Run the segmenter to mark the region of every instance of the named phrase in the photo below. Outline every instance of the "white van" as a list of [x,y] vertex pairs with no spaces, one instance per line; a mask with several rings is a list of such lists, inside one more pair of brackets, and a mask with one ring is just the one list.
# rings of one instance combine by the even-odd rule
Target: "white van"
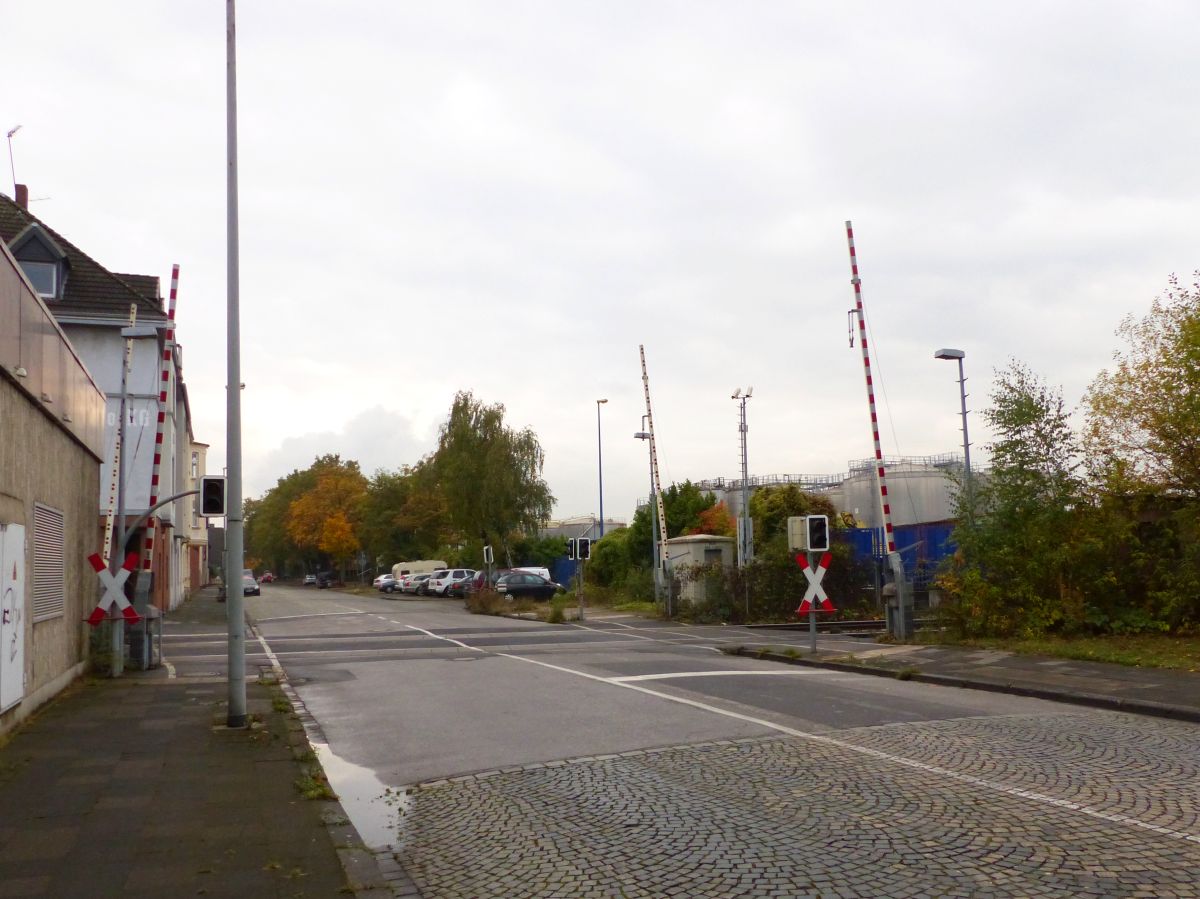
[[395,580],[393,584],[384,588],[384,592],[400,591],[402,587],[402,578],[407,575],[424,574],[430,574],[435,571],[447,568],[447,563],[443,560],[415,560],[399,562],[392,566],[392,574]]

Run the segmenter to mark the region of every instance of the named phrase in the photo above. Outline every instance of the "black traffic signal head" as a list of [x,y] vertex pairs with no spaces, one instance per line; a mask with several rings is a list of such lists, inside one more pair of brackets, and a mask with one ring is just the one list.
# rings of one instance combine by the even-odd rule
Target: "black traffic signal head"
[[577,539],[577,550],[576,557],[581,560],[586,560],[590,558],[590,546],[591,542],[590,538],[584,538],[582,537]]
[[576,538],[567,538],[566,545],[566,554],[568,559],[572,560],[576,559]]
[[224,477],[210,476],[202,476],[200,484],[199,504],[200,508],[199,515],[207,517],[217,517],[226,515],[226,481]]
[[827,515],[809,515],[806,519],[808,542],[807,550],[814,552],[823,552],[829,550],[829,520]]

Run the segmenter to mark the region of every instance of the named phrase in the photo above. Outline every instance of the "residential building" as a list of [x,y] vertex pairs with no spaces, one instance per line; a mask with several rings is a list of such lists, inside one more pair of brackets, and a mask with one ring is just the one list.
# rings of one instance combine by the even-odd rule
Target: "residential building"
[[[144,551],[152,543],[151,601],[164,611],[176,607],[186,596],[191,548],[199,543],[189,510],[182,501],[171,502],[154,511],[145,525],[152,493],[160,500],[190,489],[193,437],[179,345],[167,342],[169,324],[157,276],[112,273],[28,210],[26,188],[19,184],[15,201],[0,194],[0,237],[108,400],[104,417],[100,486],[93,505],[98,523],[111,513],[115,474],[114,457],[124,390],[126,435],[122,455],[125,519],[116,523],[116,532],[133,529],[128,547]],[[126,379],[122,379],[126,342],[120,330],[130,324],[133,311],[139,326],[152,326],[152,336],[132,341],[131,362]],[[165,392],[161,442],[157,442],[160,390]]]

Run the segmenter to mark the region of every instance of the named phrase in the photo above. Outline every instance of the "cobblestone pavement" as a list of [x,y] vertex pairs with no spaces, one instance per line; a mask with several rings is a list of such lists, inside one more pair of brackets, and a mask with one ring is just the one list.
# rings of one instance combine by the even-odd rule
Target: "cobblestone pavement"
[[1200,897],[1200,730],[1194,725],[1106,713],[963,719],[862,728],[819,735],[726,741],[556,762],[420,785],[405,798],[398,841],[389,855],[407,870],[426,899],[449,897],[831,897]]

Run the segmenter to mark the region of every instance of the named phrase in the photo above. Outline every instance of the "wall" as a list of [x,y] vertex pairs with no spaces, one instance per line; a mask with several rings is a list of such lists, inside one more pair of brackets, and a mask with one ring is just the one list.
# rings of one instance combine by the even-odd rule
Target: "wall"
[[[4,374],[0,373],[0,421],[4,425],[0,444],[0,522],[24,525],[27,534],[25,594],[25,699],[0,717],[0,734],[25,717],[84,670],[88,656],[88,627],[83,620],[98,600],[98,582],[85,557],[98,550],[101,536],[93,503],[99,489],[99,470],[96,458],[74,441]],[[35,501],[64,513],[65,610],[61,616],[33,623],[33,530]]]

